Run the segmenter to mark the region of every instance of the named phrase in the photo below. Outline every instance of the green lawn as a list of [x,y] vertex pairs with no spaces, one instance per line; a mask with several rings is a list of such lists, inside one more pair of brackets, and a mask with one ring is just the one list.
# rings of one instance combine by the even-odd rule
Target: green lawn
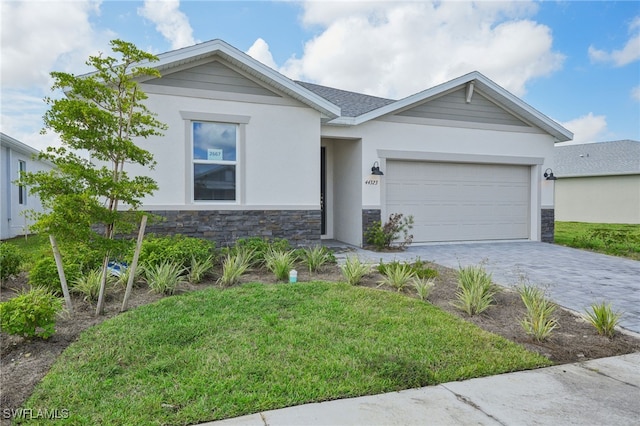
[[88,330],[63,353],[24,406],[34,409],[68,409],[70,417],[62,422],[69,424],[187,424],[231,417],[299,404],[392,391],[549,365],[548,360],[500,337],[486,332],[431,305],[399,294],[337,283],[313,282],[275,285],[249,284],[225,290],[213,288],[173,297],[125,313]]
[[640,225],[630,224],[608,224],[573,222],[555,222],[555,243],[577,248],[587,249],[611,255],[626,257],[640,261]]

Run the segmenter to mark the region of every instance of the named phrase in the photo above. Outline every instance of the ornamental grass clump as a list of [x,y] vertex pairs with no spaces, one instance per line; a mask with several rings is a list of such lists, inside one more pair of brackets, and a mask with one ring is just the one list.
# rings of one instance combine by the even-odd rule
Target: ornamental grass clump
[[253,257],[253,250],[242,249],[244,250],[239,250],[234,254],[229,254],[224,258],[222,266],[222,273],[217,282],[221,287],[229,287],[238,283],[241,277],[250,267]]
[[599,304],[595,303],[591,305],[590,310],[587,309],[584,317],[588,322],[594,326],[599,334],[611,338],[615,335],[615,328],[619,323],[621,317],[621,313],[613,311],[611,304],[606,304],[604,301]]
[[278,281],[288,281],[289,273],[293,268],[297,259],[297,258],[294,250],[283,251],[272,249],[265,253],[264,259],[267,269],[273,273]]
[[383,285],[388,285],[394,288],[399,292],[403,290],[416,276],[416,274],[411,265],[404,263],[393,263],[386,266],[383,278],[379,283],[379,287]]
[[[83,295],[86,302],[97,302],[102,280],[102,268],[99,269],[93,269],[75,279],[71,285],[71,292]],[[115,284],[116,280],[111,274],[107,274],[107,278],[106,282],[105,291],[106,292]]]
[[519,322],[527,334],[531,335],[536,341],[543,341],[547,339],[551,333],[558,325],[557,319],[553,317],[556,307],[545,295],[543,290],[532,285],[524,284],[517,290],[525,306],[527,311],[524,318]]
[[494,303],[494,296],[496,293],[496,288],[493,283],[491,274],[487,273],[481,265],[472,265],[467,267],[460,267],[458,273],[458,291],[456,294],[457,300],[454,304],[454,306],[464,311],[471,316],[482,313]]
[[341,268],[342,274],[346,281],[351,285],[359,285],[361,282],[363,277],[367,275],[370,271],[370,267],[367,263],[362,263],[357,256],[347,256],[345,263]]
[[435,284],[434,278],[424,278],[416,277],[412,279],[412,284],[415,289],[418,296],[422,301],[426,301],[429,295]]
[[335,262],[335,258],[329,249],[320,245],[318,245],[312,248],[306,248],[301,252],[301,256],[303,263],[307,266],[310,273],[317,272],[322,266],[326,264]]
[[188,272],[187,277],[189,282],[193,284],[200,283],[210,272],[213,268],[213,256],[211,255],[204,259],[200,259],[195,257],[192,257],[190,266],[187,271]]
[[152,291],[159,294],[171,295],[174,294],[179,285],[186,283],[185,279],[183,276],[185,269],[179,264],[165,261],[159,264],[148,266],[145,267],[146,278],[149,286]]

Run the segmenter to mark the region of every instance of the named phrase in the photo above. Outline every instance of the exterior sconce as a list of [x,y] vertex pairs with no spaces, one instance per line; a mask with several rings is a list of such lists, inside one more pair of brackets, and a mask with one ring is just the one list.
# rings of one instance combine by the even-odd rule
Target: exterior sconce
[[551,168],[547,168],[544,173],[543,175],[546,179],[547,180],[557,180],[557,179],[556,175],[555,177]]
[[375,176],[381,176],[385,174],[381,171],[380,170],[378,161],[375,161],[371,169],[371,174]]

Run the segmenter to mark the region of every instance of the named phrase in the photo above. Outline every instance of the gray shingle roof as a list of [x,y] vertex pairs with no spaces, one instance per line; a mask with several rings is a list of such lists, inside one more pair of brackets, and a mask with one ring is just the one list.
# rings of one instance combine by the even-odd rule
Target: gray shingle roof
[[614,141],[560,146],[556,146],[554,154],[555,160],[554,174],[558,177],[591,176],[635,174],[640,174],[640,141],[629,140]]
[[295,82],[341,108],[341,115],[344,117],[356,117],[365,113],[395,102],[395,100],[382,98],[333,88],[300,81]]

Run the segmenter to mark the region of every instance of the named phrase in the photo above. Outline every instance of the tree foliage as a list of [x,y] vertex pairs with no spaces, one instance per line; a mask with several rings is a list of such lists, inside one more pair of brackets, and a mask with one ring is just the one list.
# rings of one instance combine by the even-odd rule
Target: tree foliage
[[[166,128],[143,103],[147,97],[138,85],[139,78],[160,77],[160,73],[149,65],[158,59],[153,55],[140,50],[130,43],[114,39],[110,44],[116,57],[101,54],[89,57],[87,64],[96,71],[82,76],[61,72],[51,72],[54,82],[51,90],[63,90],[66,96],[59,98],[46,97],[45,102],[50,106],[43,118],[45,126],[43,133],[49,130],[59,135],[62,146],[50,147],[40,154],[40,159],[49,161],[56,166],[51,172],[27,173],[24,177],[32,192],[37,193],[46,209],[45,213],[32,213],[36,230],[53,234],[62,241],[78,241],[107,244],[113,238],[115,231],[128,231],[137,220],[136,209],[140,206],[142,198],[153,193],[157,188],[156,182],[148,176],[129,176],[125,170],[125,164],[134,164],[152,169],[155,164],[151,153],[135,144],[135,140],[161,134]],[[125,204],[129,210],[118,211]]]

